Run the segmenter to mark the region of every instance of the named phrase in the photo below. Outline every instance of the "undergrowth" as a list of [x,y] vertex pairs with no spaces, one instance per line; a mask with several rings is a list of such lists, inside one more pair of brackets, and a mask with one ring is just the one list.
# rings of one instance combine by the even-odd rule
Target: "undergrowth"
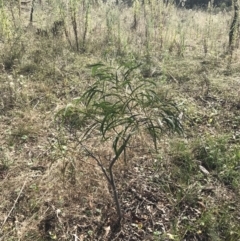
[[[211,8],[207,11],[180,9],[171,4],[166,5],[161,1],[151,1],[143,5],[138,0],[131,6],[121,4],[74,0],[68,4],[64,1],[34,3],[33,22],[30,21],[31,4],[20,4],[13,1],[2,1],[0,9],[0,190],[0,240],[42,240],[187,240],[191,241],[208,240],[239,241],[240,197],[240,129],[239,51],[237,47],[230,57],[228,51],[228,36],[232,13]],[[113,172],[122,215],[120,230],[113,225],[117,219],[112,193],[111,183],[107,182],[103,167],[96,164],[96,159],[105,164],[118,153],[119,144],[127,149],[118,156],[118,162],[114,163]],[[56,116],[68,107],[73,107],[77,100],[77,108],[84,113],[85,108],[94,109],[86,119],[79,119],[79,112],[74,112],[63,124],[68,127],[77,127],[74,132],[68,133],[57,125]],[[143,131],[137,131],[144,125],[165,130],[165,124],[172,129],[177,122],[184,131],[179,136],[171,132],[152,133],[148,135]],[[98,82],[88,66],[101,62],[109,72],[98,72]],[[134,76],[122,72],[120,67],[127,63],[138,63]],[[99,130],[106,136],[102,139],[91,128],[94,120],[103,120]],[[166,108],[170,104],[174,110],[175,123],[171,118],[164,122],[164,118],[171,114]],[[84,145],[75,138],[87,132],[89,137]],[[131,142],[127,140],[128,135],[118,137],[124,126],[131,135]],[[111,85],[104,86],[100,80],[110,76]],[[121,89],[114,88],[112,80],[124,83]],[[155,105],[153,100],[162,100],[162,106]],[[104,123],[111,127],[109,133]],[[91,148],[91,152],[86,153],[86,147]]]

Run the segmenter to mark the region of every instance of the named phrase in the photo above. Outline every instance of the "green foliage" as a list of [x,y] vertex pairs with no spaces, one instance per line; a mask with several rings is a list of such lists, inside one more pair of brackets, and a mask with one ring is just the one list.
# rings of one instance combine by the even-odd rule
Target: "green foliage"
[[226,142],[227,140],[223,138],[218,140],[210,138],[203,143],[202,143],[197,152],[197,153],[196,157],[200,160],[201,160],[203,165],[209,170],[219,170],[223,164],[224,160],[224,154],[227,150]]
[[202,162],[202,165],[207,168],[208,171],[213,171],[217,174],[219,179],[225,184],[235,188],[239,187],[239,175],[238,171],[239,159],[240,154],[239,153],[239,146],[229,146],[228,141],[229,143],[229,136],[222,136],[218,138],[214,137],[215,138],[208,138],[201,143],[195,150],[195,157]]
[[161,134],[168,130],[182,133],[182,126],[177,117],[178,113],[177,105],[165,97],[159,96],[156,91],[158,87],[156,83],[149,79],[143,79],[138,77],[136,73],[139,65],[131,63],[126,63],[114,72],[114,69],[99,63],[100,64],[91,65],[93,77],[97,79],[86,91],[81,97],[75,99],[74,103],[69,105],[61,112],[65,125],[69,130],[80,129],[84,132],[84,139],[91,137],[91,133],[94,129],[103,140],[113,139],[113,149],[116,154],[116,147],[121,140],[126,140],[127,137],[133,135],[139,131],[146,131],[153,139],[155,147],[157,147],[157,141]]

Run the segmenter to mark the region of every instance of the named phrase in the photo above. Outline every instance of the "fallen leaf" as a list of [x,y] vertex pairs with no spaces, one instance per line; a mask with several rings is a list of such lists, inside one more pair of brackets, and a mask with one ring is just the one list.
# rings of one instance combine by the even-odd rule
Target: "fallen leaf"
[[209,175],[209,173],[207,169],[200,165],[199,166],[199,167],[202,173],[206,175]]
[[107,237],[111,229],[109,225],[108,227],[106,227],[104,228],[105,232],[104,237]]

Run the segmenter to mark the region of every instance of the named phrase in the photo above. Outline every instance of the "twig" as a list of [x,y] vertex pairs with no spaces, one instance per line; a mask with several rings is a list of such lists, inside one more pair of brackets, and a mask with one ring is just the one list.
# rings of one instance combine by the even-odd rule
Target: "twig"
[[98,158],[87,148],[80,142],[80,144],[84,149],[86,153],[96,161],[98,165],[101,169],[107,180],[110,184],[112,183],[110,177],[108,175],[106,170]]
[[3,222],[1,228],[2,230],[7,220],[11,214],[16,205],[25,186],[27,181],[27,179],[26,179],[23,185],[22,186],[22,187],[13,205],[7,216]]

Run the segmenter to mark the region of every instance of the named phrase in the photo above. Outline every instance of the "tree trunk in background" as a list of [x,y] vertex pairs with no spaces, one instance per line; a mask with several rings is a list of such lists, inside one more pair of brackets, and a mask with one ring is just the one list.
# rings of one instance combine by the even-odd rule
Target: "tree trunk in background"
[[238,0],[234,0],[234,15],[231,26],[230,25],[229,38],[229,49],[232,54],[232,52],[236,44],[236,40],[238,39],[239,31],[239,4]]

